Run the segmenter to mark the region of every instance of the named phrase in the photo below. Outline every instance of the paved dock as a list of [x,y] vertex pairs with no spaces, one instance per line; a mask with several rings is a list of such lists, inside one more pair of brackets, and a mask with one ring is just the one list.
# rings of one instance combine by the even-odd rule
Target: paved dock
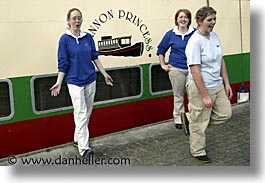
[[11,156],[0,160],[0,165],[21,165],[34,166],[39,165],[43,166],[47,165],[52,166],[136,166],[250,166],[250,101],[232,106],[233,114],[231,119],[226,123],[219,125],[212,125],[207,128],[207,152],[212,161],[211,163],[204,163],[197,160],[191,156],[189,149],[189,138],[185,135],[183,130],[177,130],[174,125],[172,120],[164,121],[148,125],[135,128],[120,132],[94,138],[90,140],[91,145],[96,153],[90,159],[85,161],[80,158],[76,147],[71,143],[21,155]]

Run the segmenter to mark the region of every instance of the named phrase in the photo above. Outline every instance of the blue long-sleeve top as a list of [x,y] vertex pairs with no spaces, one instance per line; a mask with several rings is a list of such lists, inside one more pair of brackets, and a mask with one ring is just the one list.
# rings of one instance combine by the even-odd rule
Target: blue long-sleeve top
[[188,31],[184,34],[182,34],[179,32],[177,27],[174,28],[174,29],[167,31],[163,38],[159,44],[157,48],[157,55],[162,54],[164,57],[169,48],[171,48],[168,63],[169,64],[175,67],[183,69],[188,69],[187,63],[187,59],[185,54],[185,50],[187,43],[189,39],[196,29],[189,27]]
[[79,86],[84,86],[91,83],[96,80],[96,76],[95,67],[92,62],[97,59],[99,54],[96,50],[93,38],[89,33],[81,32],[79,37],[74,37],[68,29],[65,34],[62,35],[59,41],[58,56],[58,68],[59,72],[65,73],[65,79],[68,84],[73,84]]

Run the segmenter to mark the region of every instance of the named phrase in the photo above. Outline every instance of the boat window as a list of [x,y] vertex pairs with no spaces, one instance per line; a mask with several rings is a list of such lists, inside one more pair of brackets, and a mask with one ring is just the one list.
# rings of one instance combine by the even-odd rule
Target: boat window
[[65,82],[62,83],[60,94],[56,97],[52,97],[50,91],[50,89],[57,79],[57,74],[54,74],[50,75],[46,75],[34,76],[31,80],[31,91],[33,106],[33,111],[38,114],[56,111],[64,109],[71,109],[72,107],[71,99],[68,90],[68,88]]
[[0,121],[6,120],[11,119],[14,113],[13,106],[13,98],[12,85],[10,81],[11,80],[5,79],[0,79]]
[[168,73],[164,71],[161,67],[159,63],[155,63],[150,65],[150,93],[155,95],[156,94],[167,93],[172,91],[172,87],[168,76]]
[[[113,78],[114,82],[114,86],[111,87],[106,85],[103,77],[97,70],[97,79],[95,100],[95,104],[100,104],[114,102],[118,101],[141,97],[142,93],[142,75],[141,68],[138,66],[128,68],[118,68],[106,69],[109,75]],[[50,90],[51,86],[55,83],[57,78],[57,74],[52,74],[50,75],[46,75],[34,76],[31,80],[31,87],[32,103],[34,113],[39,114],[72,109],[72,105],[70,96],[68,90],[67,84],[63,81],[62,87],[60,93],[57,97],[51,97]]]
[[102,75],[98,73],[97,86],[96,90],[95,103],[98,104],[111,102],[115,101],[128,100],[126,99],[136,98],[140,97],[142,94],[142,74],[141,69],[138,65],[133,67],[125,68],[118,68],[110,70],[107,70],[108,74],[113,78],[114,82],[112,87],[106,85],[104,79]]
[[121,39],[121,44],[130,44],[130,39],[128,38],[123,38],[125,39]]

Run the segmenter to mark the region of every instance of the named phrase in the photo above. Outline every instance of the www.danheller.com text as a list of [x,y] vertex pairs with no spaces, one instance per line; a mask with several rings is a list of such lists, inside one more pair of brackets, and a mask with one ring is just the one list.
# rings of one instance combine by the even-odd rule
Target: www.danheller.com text
[[130,165],[131,161],[130,158],[112,157],[99,157],[91,156],[88,158],[82,158],[78,156],[72,157],[64,157],[60,156],[53,158],[48,158],[40,157],[42,158],[25,157],[17,158],[16,156],[12,156],[8,157],[8,161],[9,165],[13,165],[17,164],[22,165],[108,165],[113,166],[126,165]]

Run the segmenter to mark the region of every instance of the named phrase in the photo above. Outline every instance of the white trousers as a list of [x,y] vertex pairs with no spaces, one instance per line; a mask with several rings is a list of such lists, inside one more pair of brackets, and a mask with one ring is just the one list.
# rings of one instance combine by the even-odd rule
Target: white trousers
[[169,77],[172,87],[173,94],[174,98],[174,104],[173,115],[175,124],[181,124],[181,112],[184,112],[183,96],[184,94],[186,82],[187,81],[188,71],[187,69],[183,69],[177,68],[169,64],[170,70],[168,73]]
[[90,148],[89,145],[89,134],[88,125],[93,106],[94,99],[96,88],[96,81],[92,82],[92,83],[85,86],[80,87],[72,84],[68,84],[69,94],[70,94],[74,110],[74,119],[75,125],[74,138],[74,142],[77,142],[80,155],[83,155],[84,151]]

